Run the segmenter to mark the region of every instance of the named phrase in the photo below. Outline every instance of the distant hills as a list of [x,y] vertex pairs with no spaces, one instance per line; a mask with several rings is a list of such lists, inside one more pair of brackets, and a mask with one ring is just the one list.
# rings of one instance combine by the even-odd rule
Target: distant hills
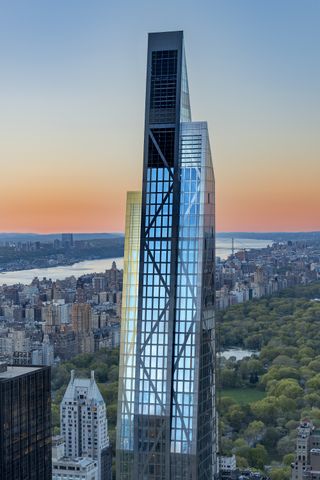
[[[0,241],[21,242],[34,242],[38,241],[43,242],[52,242],[56,239],[61,239],[61,233],[47,234],[25,233],[0,233]],[[101,233],[74,233],[73,236],[74,240],[81,240],[104,239],[121,238],[125,235],[122,233]]]
[[320,240],[320,231],[316,231],[310,232],[311,231],[307,232],[221,232],[217,233],[217,237],[244,239],[268,240],[277,241],[285,241],[292,240],[290,241],[313,240]]
[[[313,232],[218,232],[216,237],[244,239],[268,240],[277,241],[300,240],[320,240],[320,231],[315,231]],[[61,239],[61,233],[47,234],[25,233],[0,233],[0,242],[8,241],[15,242],[26,242],[30,241],[51,242],[56,239]],[[104,233],[98,232],[96,233],[73,233],[74,240],[111,239],[114,238],[123,238],[124,234],[122,233]]]

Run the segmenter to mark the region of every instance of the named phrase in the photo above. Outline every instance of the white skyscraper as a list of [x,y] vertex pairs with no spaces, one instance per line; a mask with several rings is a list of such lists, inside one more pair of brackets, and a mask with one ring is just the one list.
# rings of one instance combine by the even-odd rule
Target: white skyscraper
[[111,464],[108,432],[105,403],[94,378],[94,373],[92,370],[90,379],[85,379],[75,378],[74,369],[71,372],[71,378],[60,406],[60,414],[61,434],[64,438],[65,442],[65,456],[73,459],[81,457],[85,457],[97,460],[99,471],[99,480],[108,480],[110,474]]

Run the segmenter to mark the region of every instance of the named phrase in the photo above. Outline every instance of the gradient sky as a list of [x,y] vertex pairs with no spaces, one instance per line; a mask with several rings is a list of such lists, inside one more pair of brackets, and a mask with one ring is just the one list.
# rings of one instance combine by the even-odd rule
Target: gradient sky
[[217,186],[217,227],[219,231],[279,231],[320,230],[320,0],[314,0],[60,0],[0,0],[0,231],[43,232],[72,231],[123,231],[126,191],[141,189],[142,153],[147,35],[148,31],[184,30],[193,120],[208,120],[210,132]]

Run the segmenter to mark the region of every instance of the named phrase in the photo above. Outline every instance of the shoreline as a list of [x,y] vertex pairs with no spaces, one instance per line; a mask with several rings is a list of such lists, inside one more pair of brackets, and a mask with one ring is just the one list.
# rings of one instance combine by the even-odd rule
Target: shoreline
[[64,265],[45,268],[39,268],[23,270],[18,270],[11,272],[4,272],[0,277],[0,285],[15,285],[19,284],[26,285],[30,285],[35,278],[42,280],[43,278],[54,281],[59,280],[63,280],[69,277],[73,277],[78,278],[85,275],[96,274],[109,270],[112,266],[112,262],[115,261],[117,265],[117,269],[121,270],[123,267],[123,257],[119,256],[110,256],[112,257],[92,260],[90,259],[74,263],[71,265]]
[[[123,269],[123,252],[117,251],[110,254],[108,251],[101,255],[93,255],[86,259],[80,258],[81,259],[74,258],[71,260],[61,259],[62,261],[52,264],[46,261],[46,266],[37,266],[33,264],[30,268],[21,265],[17,268],[0,271],[0,284],[4,285],[25,284],[30,284],[35,277],[41,278],[45,277],[54,280],[60,280],[72,276],[78,277],[91,273],[100,273],[105,270],[111,268],[112,261],[115,260],[119,269]],[[255,249],[261,249],[265,248],[269,241],[255,241],[249,240],[246,242],[240,242],[235,246],[236,251],[244,249],[248,250]],[[222,241],[218,238],[217,245],[217,256],[223,259],[231,254],[231,246],[229,241],[225,239]]]
[[121,258],[114,254],[113,255],[109,255],[101,257],[81,258],[70,261],[55,263],[53,264],[49,262],[43,265],[29,266],[18,268],[16,267],[4,270],[0,270],[0,279],[2,274],[17,272],[21,272],[25,271],[43,269],[55,268],[68,266],[72,266],[79,263],[89,261],[103,260],[107,260],[113,258]]

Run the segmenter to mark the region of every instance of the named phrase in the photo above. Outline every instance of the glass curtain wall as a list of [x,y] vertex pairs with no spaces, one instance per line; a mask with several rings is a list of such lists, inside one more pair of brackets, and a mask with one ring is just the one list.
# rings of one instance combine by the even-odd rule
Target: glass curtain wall
[[135,379],[136,359],[136,346],[137,324],[139,267],[140,243],[141,211],[141,192],[127,192],[125,240],[122,308],[121,329],[119,377],[119,392],[117,430],[117,453],[120,457],[117,463],[117,478],[128,478],[129,473],[132,469],[133,460],[134,412]]
[[[124,285],[117,444],[117,472],[119,480],[202,480],[213,477],[215,470],[215,447],[214,373],[215,365],[214,332],[214,180],[207,126],[205,122],[191,122],[190,100],[182,32],[149,34],[143,179],[141,202],[141,222],[140,239],[132,246],[126,241],[126,259],[130,248],[139,249],[139,262],[135,264],[134,289],[129,282]],[[129,322],[128,312],[129,291],[137,298],[132,300],[132,335],[128,334]],[[125,277],[128,264],[125,260]]]

